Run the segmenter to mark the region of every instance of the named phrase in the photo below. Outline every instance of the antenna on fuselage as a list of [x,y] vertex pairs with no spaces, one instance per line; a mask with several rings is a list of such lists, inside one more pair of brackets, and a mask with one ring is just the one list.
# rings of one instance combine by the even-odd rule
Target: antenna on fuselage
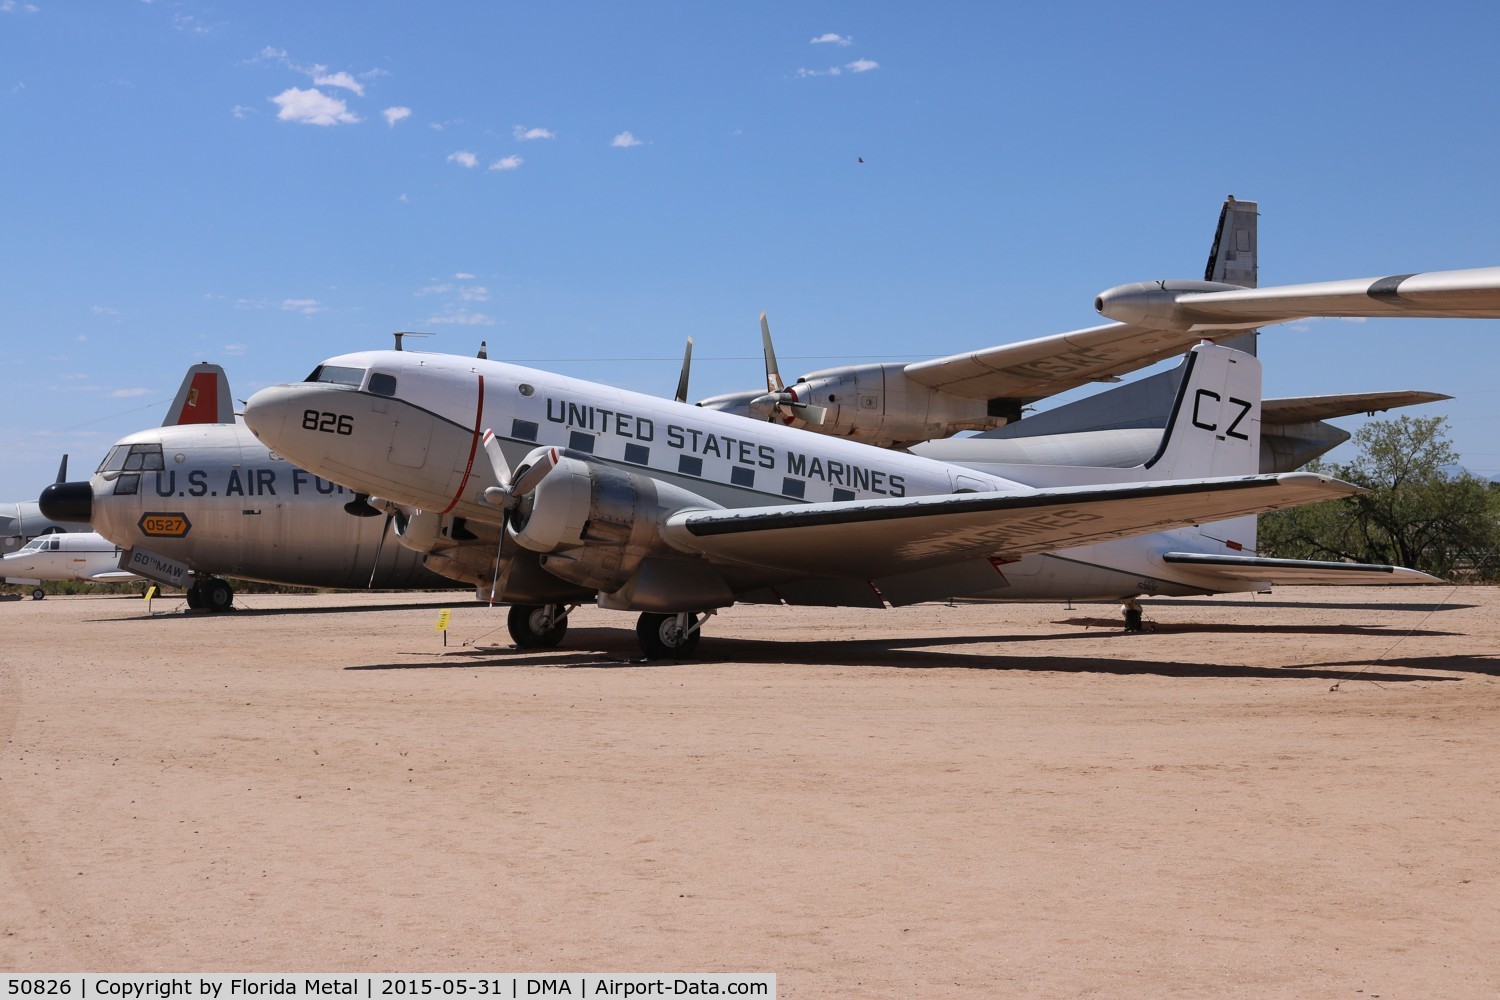
[[488,359],[487,348],[487,342],[482,340],[477,355],[477,359]]
[[430,332],[400,331],[394,333],[396,351],[403,351],[403,338],[412,336],[419,337],[429,337],[435,335]]

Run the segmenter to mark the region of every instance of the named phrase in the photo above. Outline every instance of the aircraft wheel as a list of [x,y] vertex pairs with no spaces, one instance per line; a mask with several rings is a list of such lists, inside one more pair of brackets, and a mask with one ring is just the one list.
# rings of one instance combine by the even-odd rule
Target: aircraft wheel
[[201,599],[204,607],[214,612],[228,611],[232,607],[234,595],[233,589],[226,581],[216,578],[211,578],[202,582]]
[[200,610],[204,608],[203,596],[200,582],[194,582],[185,592],[185,597],[188,607],[193,610]]
[[691,657],[696,649],[702,634],[697,628],[688,632],[689,627],[697,623],[698,617],[694,615],[687,615],[688,625],[681,624],[679,614],[643,613],[638,620],[637,633],[639,644],[648,659],[681,659]]
[[45,599],[45,591],[40,587],[36,587],[32,592],[32,599],[35,601],[39,601]]
[[551,648],[559,644],[567,630],[567,615],[559,613],[559,605],[534,606],[524,605],[513,605],[509,610],[507,623],[510,634],[517,646],[523,648]]

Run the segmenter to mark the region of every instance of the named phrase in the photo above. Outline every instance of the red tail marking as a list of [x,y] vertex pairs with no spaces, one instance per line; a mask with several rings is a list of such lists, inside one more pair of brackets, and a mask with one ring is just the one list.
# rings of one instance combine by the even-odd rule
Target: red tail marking
[[180,424],[212,424],[217,422],[219,408],[217,375],[213,372],[198,372],[193,375],[190,388],[176,422]]

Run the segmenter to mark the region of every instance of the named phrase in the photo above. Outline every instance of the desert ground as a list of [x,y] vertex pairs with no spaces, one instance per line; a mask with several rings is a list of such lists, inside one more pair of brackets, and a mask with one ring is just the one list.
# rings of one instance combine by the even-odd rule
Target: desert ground
[[[1112,604],[930,605],[886,611],[733,607],[709,623],[696,661],[639,663],[631,616],[580,607],[563,648],[541,652],[510,649],[503,614],[462,594],[248,595],[233,614],[186,613],[180,600],[88,596],[0,602],[0,970],[17,971],[772,971],[783,997],[1018,996],[1495,997],[1500,984],[1500,591],[1444,588],[1282,588],[1272,595],[1147,602],[1148,632],[1124,635]],[[453,609],[446,647],[434,626],[440,607]]]

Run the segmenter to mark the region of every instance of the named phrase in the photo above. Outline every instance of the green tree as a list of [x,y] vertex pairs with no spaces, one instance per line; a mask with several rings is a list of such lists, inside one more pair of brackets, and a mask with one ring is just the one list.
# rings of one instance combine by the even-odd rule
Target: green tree
[[1278,557],[1345,560],[1403,565],[1448,578],[1457,571],[1489,580],[1500,572],[1500,492],[1491,483],[1467,472],[1451,473],[1459,458],[1447,437],[1445,419],[1405,417],[1368,423],[1352,438],[1360,450],[1349,464],[1311,463],[1309,471],[1321,472],[1365,488],[1369,492],[1346,499],[1265,514],[1260,521],[1260,552]]

